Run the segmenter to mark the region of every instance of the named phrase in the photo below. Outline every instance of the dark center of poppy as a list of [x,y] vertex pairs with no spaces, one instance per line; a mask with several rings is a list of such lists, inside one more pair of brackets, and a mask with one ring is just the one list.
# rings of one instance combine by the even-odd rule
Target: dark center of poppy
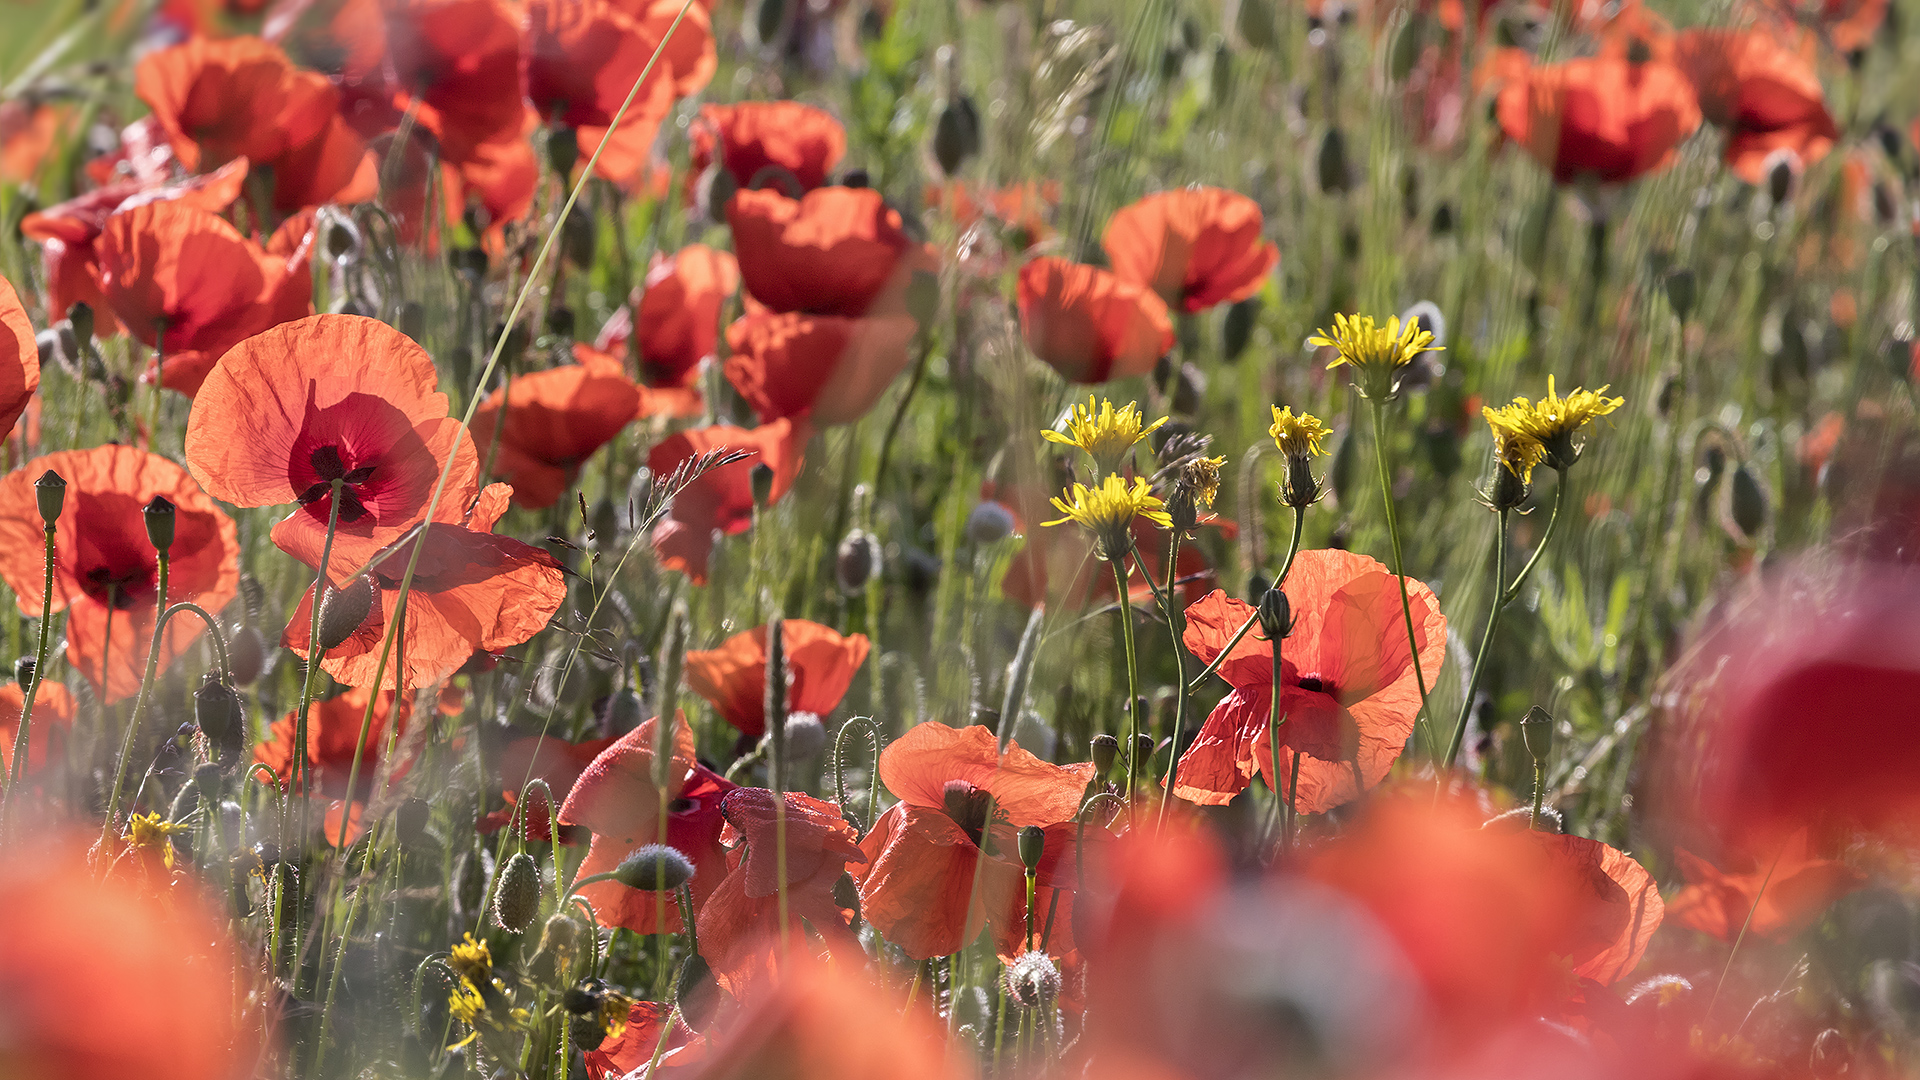
[[134,606],[137,599],[136,595],[151,586],[153,572],[145,567],[118,570],[107,566],[98,566],[86,572],[84,576],[91,587],[88,592],[105,601],[118,610],[125,610]]
[[976,846],[980,844],[989,820],[992,798],[990,793],[962,780],[949,780],[943,787],[943,808],[946,814],[965,831]]
[[683,796],[672,800],[668,805],[669,814],[681,814],[693,810],[698,804],[695,800]]
[[332,482],[338,479],[342,484],[339,511],[340,524],[349,524],[366,515],[366,508],[353,488],[371,481],[375,471],[372,465],[349,468],[337,446],[329,444],[317,447],[310,453],[309,462],[318,479],[298,498],[302,506],[323,499],[330,493]]
[[1303,690],[1331,694],[1332,690],[1329,684],[1318,674],[1310,674],[1299,678],[1297,685]]

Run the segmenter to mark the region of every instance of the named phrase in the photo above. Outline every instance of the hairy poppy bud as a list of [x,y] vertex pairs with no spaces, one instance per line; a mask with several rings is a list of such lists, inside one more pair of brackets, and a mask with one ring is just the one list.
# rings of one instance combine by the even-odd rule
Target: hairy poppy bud
[[51,529],[61,514],[64,504],[66,482],[59,474],[49,469],[34,483],[38,510],[47,528]]
[[321,606],[319,645],[321,651],[331,650],[347,640],[359,627],[371,612],[374,596],[373,583],[368,576],[357,576],[340,589],[327,588],[326,597]]
[[824,751],[827,741],[825,729],[820,717],[811,713],[797,712],[789,714],[783,725],[784,749],[788,761],[802,762],[812,760]]
[[174,504],[163,496],[155,495],[143,509],[143,517],[148,538],[157,552],[164,556],[169,552],[175,540],[176,528],[176,509]]
[[246,724],[237,693],[212,673],[207,673],[194,694],[195,721],[200,731],[214,748],[216,760],[225,765],[236,761],[246,744]]
[[16,659],[14,667],[14,677],[23,690],[30,689],[36,670],[36,658],[32,656],[22,656]]
[[1733,524],[1739,529],[1745,539],[1752,539],[1764,528],[1768,514],[1768,498],[1759,481],[1744,461],[1734,470],[1731,480],[1729,496],[1729,508]]
[[675,997],[680,1007],[681,1019],[693,1031],[702,1031],[712,1019],[719,1002],[717,983],[705,958],[696,953],[689,956],[682,967],[676,983]]
[[1555,721],[1542,707],[1534,706],[1527,713],[1520,724],[1524,744],[1531,758],[1537,763],[1545,762],[1550,757]]
[[1008,965],[1006,978],[1008,997],[1025,1009],[1041,1009],[1057,997],[1061,988],[1061,975],[1056,964],[1045,952],[1034,950],[1021,955]]
[[212,804],[218,805],[224,793],[225,772],[219,765],[212,763],[203,763],[194,770],[191,786]]
[[395,813],[396,834],[403,847],[413,849],[423,848],[431,839],[429,827],[433,807],[426,800],[416,797],[408,797],[401,802]]
[[1092,737],[1090,751],[1090,759],[1096,768],[1096,776],[1105,775],[1111,770],[1117,758],[1119,746],[1117,738],[1110,734],[1103,733]]
[[1277,587],[1268,589],[1258,605],[1257,614],[1263,635],[1271,641],[1289,636],[1293,627],[1289,601],[1284,591]]
[[1262,307],[1262,299],[1258,295],[1230,304],[1224,316],[1222,332],[1222,349],[1224,357],[1230,363],[1236,361],[1249,345]]
[[1217,106],[1223,106],[1231,96],[1235,84],[1232,52],[1225,40],[1216,36],[1210,66],[1210,100]]
[[1239,0],[1234,16],[1233,25],[1240,38],[1255,49],[1269,50],[1275,48],[1279,40],[1278,26],[1273,9],[1273,0]]
[[753,465],[750,475],[752,497],[756,507],[764,509],[770,500],[775,479],[774,471],[764,463]]
[[606,703],[602,723],[602,736],[616,738],[637,728],[645,718],[643,714],[645,707],[639,695],[631,689],[622,689],[609,696]]
[[752,44],[764,49],[773,47],[777,42],[787,22],[787,0],[758,0],[753,10],[752,25],[754,32]]
[[881,573],[882,561],[882,549],[876,538],[866,530],[856,528],[845,537],[839,546],[836,558],[836,576],[838,585],[845,594],[852,595],[861,592],[869,580]]
[[496,881],[493,908],[495,917],[500,925],[515,933],[523,932],[531,923],[538,912],[540,896],[540,869],[527,852],[520,852],[511,857],[501,870]]
[[1791,195],[1796,176],[1795,161],[1789,154],[1780,154],[1766,172],[1766,185],[1770,201],[1776,206],[1787,201]]
[[978,155],[981,148],[980,119],[976,108],[969,96],[961,95],[946,101],[937,114],[932,142],[933,154],[943,172],[950,177],[970,158]]
[[1696,296],[1696,280],[1694,272],[1689,268],[1682,267],[1669,270],[1664,276],[1663,281],[1665,293],[1678,318],[1684,323],[1689,317],[1693,308]]
[[1023,864],[1030,872],[1036,868],[1044,853],[1045,843],[1044,830],[1037,826],[1029,825],[1021,829],[1018,835],[1018,851]]
[[489,871],[486,863],[491,855],[483,850],[469,850],[463,854],[455,864],[452,893],[456,909],[463,921],[470,922],[481,913],[480,906],[484,903]]
[[702,173],[696,184],[696,208],[704,211],[704,216],[715,223],[724,224],[726,220],[725,208],[738,189],[738,179],[722,163],[717,162]]
[[76,341],[80,346],[86,346],[93,338],[96,324],[94,309],[86,302],[76,302],[67,309],[66,318]]
[[228,641],[228,673],[236,686],[250,685],[260,677],[265,668],[265,643],[260,631],[248,624],[237,624],[231,628]]
[[580,149],[577,133],[569,126],[557,124],[548,129],[546,139],[546,148],[548,164],[556,176],[564,178],[571,176],[580,154]]
[[1010,511],[998,502],[984,501],[977,504],[970,513],[965,527],[968,540],[974,544],[982,546],[993,544],[1005,539],[1014,532],[1015,522]]
[[623,860],[614,872],[619,883],[644,891],[670,891],[678,888],[693,876],[694,868],[690,860],[675,848],[658,844],[648,844],[637,849]]

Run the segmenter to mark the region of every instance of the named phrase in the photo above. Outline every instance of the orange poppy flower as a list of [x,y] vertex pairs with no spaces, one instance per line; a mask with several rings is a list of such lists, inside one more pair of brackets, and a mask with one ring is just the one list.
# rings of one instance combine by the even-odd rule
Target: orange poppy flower
[[21,185],[31,185],[36,181],[41,166],[52,149],[56,138],[71,122],[73,107],[70,103],[38,101],[23,97],[0,103],[0,180]]
[[868,412],[909,361],[908,345],[920,328],[913,318],[903,315],[856,319],[788,313],[761,312],[734,322],[726,337],[735,354],[726,361],[725,376],[764,422],[785,417],[807,416],[818,427],[851,423]]
[[1731,169],[1749,183],[1761,183],[1770,155],[1781,149],[1792,151],[1805,166],[1824,158],[1840,132],[1826,108],[1820,80],[1804,51],[1791,47],[1772,29],[1757,27],[1744,30],[1688,29],[1676,36],[1676,62],[1693,84],[1705,119],[1728,130],[1728,140],[1724,156]]
[[1060,203],[1061,185],[1057,180],[1024,181],[997,189],[973,187],[961,180],[951,180],[943,184],[928,184],[924,199],[929,208],[944,209],[962,230],[988,217],[996,219],[1011,232],[1010,243],[1014,250],[1027,251],[1053,234],[1047,219]]
[[[952,954],[990,924],[1001,953],[1020,953],[1025,930],[1024,872],[1016,853],[1016,830],[1030,825],[1047,829],[1046,851],[1053,855],[1034,898],[1037,912],[1071,913],[1071,900],[1055,893],[1072,885],[1073,857],[1061,853],[1073,847],[1073,818],[1095,767],[1090,763],[1060,766],[1044,762],[1009,740],[1005,755],[999,753],[994,732],[979,725],[956,729],[934,721],[917,725],[881,752],[879,777],[900,802],[883,814],[860,844],[869,864],[855,872],[865,919],[888,940],[916,959]],[[1068,933],[1057,923],[1051,948],[1065,953]]]
[[150,203],[112,214],[94,245],[103,293],[114,314],[135,338],[162,351],[164,384],[192,396],[202,372],[239,341],[310,311],[310,273],[304,252],[274,253],[263,250],[221,218],[179,200]]
[[[478,652],[493,652],[523,643],[543,629],[567,597],[562,564],[546,551],[491,532],[511,496],[508,486],[495,483],[482,492],[469,516],[461,524],[430,523],[410,590],[403,629],[382,679],[402,679],[405,686],[430,687],[452,676]],[[368,572],[380,587],[366,616],[350,636],[323,657],[321,668],[346,685],[371,686],[377,675],[390,612],[397,608],[400,586],[416,541],[409,535],[374,557]],[[282,644],[303,654],[310,648],[313,590],[311,584],[282,632]]]
[[1668,165],[1676,149],[1700,124],[1701,110],[1690,83],[1677,67],[1658,60],[1636,64],[1622,57],[1597,55],[1544,66],[1531,66],[1501,89],[1495,110],[1502,130],[1563,184],[1587,175],[1606,183],[1623,183]]
[[5,439],[28,406],[39,386],[39,358],[35,331],[11,283],[0,276],[0,441]]
[[609,1035],[595,1050],[583,1051],[583,1059],[589,1080],[619,1080],[636,1071],[643,1071],[653,1064],[665,1026],[672,1020],[674,1030],[666,1035],[665,1051],[659,1066],[662,1074],[678,1063],[675,1053],[694,1034],[675,1017],[673,1005],[667,1002],[634,1001],[629,1010],[625,1026],[618,1036]]
[[[43,771],[51,761],[63,760],[67,738],[76,714],[76,700],[64,685],[49,680],[35,697],[32,727],[30,731],[26,771],[28,775]],[[13,750],[25,704],[25,691],[18,682],[10,682],[0,689],[0,770],[11,776]]]
[[[142,508],[158,495],[176,507],[175,541],[171,549],[167,603],[191,600],[216,612],[237,596],[239,551],[234,524],[184,470],[167,459],[130,446],[106,445],[87,450],[63,451],[41,457],[0,479],[0,573],[14,590],[22,614],[38,619],[48,608],[67,611],[68,660],[91,682],[107,704],[129,697],[138,691],[157,613],[157,556],[146,534]],[[34,484],[49,468],[66,480],[66,502],[56,529],[53,596],[44,597],[43,522],[38,513]],[[170,620],[158,654],[161,671],[198,639],[205,625],[195,617]]]
[[[578,743],[543,735],[516,738],[503,749],[498,770],[507,807],[482,815],[477,822],[478,831],[487,835],[513,824],[516,813],[522,813],[527,836],[551,843],[550,816],[558,814],[558,806],[551,806],[537,788],[532,789],[532,797],[523,811],[518,805],[518,797],[525,786],[535,778],[544,781],[557,799],[572,789],[582,772],[616,740],[610,738],[589,740]],[[585,841],[587,830],[578,826],[563,826],[559,829],[560,843],[575,844]]]
[[[613,440],[639,412],[643,394],[616,361],[587,353],[588,361],[512,377],[509,386],[490,395],[476,413],[470,428],[475,444],[493,455],[491,472],[513,484],[514,504],[539,510],[553,505],[578,477],[580,466],[602,446]],[[499,424],[504,402],[506,420]]]
[[1732,944],[1745,931],[1771,941],[1785,941],[1813,924],[1840,898],[1867,885],[1867,876],[1841,862],[1809,857],[1808,833],[1801,829],[1775,861],[1764,860],[1746,873],[1727,873],[1682,847],[1675,850],[1675,859],[1686,884],[1668,905],[1675,922]]
[[[0,917],[7,926],[32,930],[12,934],[0,955],[0,1013],[9,1017],[9,1035],[0,1046],[0,1075],[103,1080],[136,1076],[151,1080],[198,1080],[246,1075],[255,1068],[260,1038],[258,1013],[243,1007],[245,982],[223,907],[188,884],[156,889],[125,869],[103,876],[89,863],[89,838],[78,833],[43,835],[22,829],[25,841],[0,862]],[[102,1017],[112,1017],[112,1037],[102,1037]]]
[[[360,760],[360,770],[349,791],[355,754],[371,691],[353,687],[330,698],[315,701],[309,711],[306,755],[316,793],[328,801],[320,825],[321,835],[334,847],[353,843],[365,834],[364,810],[374,788],[389,741],[405,733],[411,714],[411,703],[402,702],[395,720],[395,695],[390,691],[380,691]],[[270,725],[268,739],[255,747],[253,760],[272,769],[282,791],[299,791],[295,773],[298,707]],[[396,779],[410,771],[412,760],[396,761],[389,778]]]
[[[684,656],[686,685],[714,705],[724,719],[747,740],[757,741],[767,730],[764,703],[767,629],[764,625],[730,637],[714,650],[689,650]],[[869,652],[870,642],[864,634],[841,635],[829,627],[798,618],[784,620],[782,640],[789,677],[788,702],[789,714],[808,714],[825,719],[836,709]]]
[[718,449],[750,452],[749,457],[707,471],[676,496],[669,515],[656,527],[651,541],[664,567],[686,573],[695,585],[704,584],[715,531],[729,536],[746,531],[752,524],[754,507],[752,471],[762,463],[774,472],[768,500],[778,500],[792,485],[802,465],[802,452],[809,434],[806,423],[782,419],[750,430],[718,425],[673,433],[649,451],[648,464],[656,477],[668,477],[682,463]]
[[1155,291],[1169,306],[1192,312],[1254,296],[1279,259],[1278,246],[1260,239],[1264,220],[1259,205],[1245,195],[1219,188],[1197,186],[1149,195],[1114,213],[1101,240],[1117,279]]
[[812,190],[796,201],[775,190],[740,190],[728,201],[727,212],[740,272],[751,296],[774,311],[853,317],[904,313],[907,288],[914,272],[938,269],[931,249],[908,236],[900,212],[888,206],[878,190],[829,187]]
[[[701,955],[707,960],[720,987],[736,998],[746,999],[750,986],[773,972],[781,935],[774,794],[765,788],[738,788],[722,799],[721,811],[726,823],[720,842],[728,847],[729,873],[701,907],[696,924]],[[785,875],[789,941],[808,947],[808,928],[823,938],[829,951],[864,966],[866,956],[834,892],[848,865],[866,862],[856,832],[835,803],[802,794],[785,793]]]
[[[1299,760],[1296,805],[1302,813],[1320,813],[1355,798],[1384,778],[1411,734],[1420,703],[1395,575],[1369,556],[1334,550],[1300,551],[1284,585],[1296,624],[1282,646],[1284,696],[1280,777],[1274,777],[1270,728],[1273,645],[1250,632],[1217,669],[1234,690],[1215,707],[1180,763],[1175,795],[1203,805],[1225,805],[1244,789],[1257,769],[1274,791],[1288,792],[1296,756]],[[1255,608],[1216,591],[1186,609],[1185,644],[1201,663],[1211,663]],[[1423,673],[1431,685],[1445,658],[1446,621],[1430,588],[1410,578],[1407,585]]]
[[321,561],[331,509],[330,481],[344,480],[329,577],[339,584],[422,519],[442,465],[450,454],[455,462],[434,520],[458,523],[477,496],[478,459],[471,439],[450,416],[430,356],[402,333],[374,319],[343,315],[318,315],[259,334],[229,351],[207,377],[189,417],[184,449],[189,468],[213,496],[242,507],[301,504],[271,531],[274,544],[312,567]]
[[1656,881],[1635,859],[1604,843],[1572,835],[1527,831],[1514,834],[1544,853],[1552,873],[1567,883],[1569,902],[1551,952],[1567,958],[1574,976],[1610,986],[1633,973],[1666,912]]
[[[575,880],[612,870],[639,847],[660,842],[662,793],[652,781],[658,718],[651,718],[613,743],[589,765],[563,801],[560,824],[584,826],[593,832],[588,851]],[[693,734],[682,717],[675,716],[665,797],[668,809],[664,840],[695,866],[690,886],[696,910],[727,875],[725,853],[720,844],[722,798],[737,786],[696,762]],[[671,896],[638,890],[612,880],[590,884],[579,892],[593,907],[602,925],[625,927],[639,934],[682,931],[678,906]],[[661,899],[665,899],[665,922],[659,921]]]
[[691,151],[690,175],[697,176],[714,163],[716,149],[721,163],[739,188],[752,188],[768,166],[785,171],[797,181],[803,191],[823,186],[846,151],[846,129],[828,112],[795,100],[703,105],[689,132]]
[[624,351],[638,321],[640,368],[643,380],[648,386],[678,387],[696,384],[698,364],[716,355],[721,309],[740,287],[739,267],[732,253],[693,243],[667,257],[656,252],[642,290],[637,290],[629,308],[618,309],[603,329],[594,346],[601,351],[618,355]]
[[1174,333],[1166,304],[1148,288],[1126,282],[1105,270],[1045,255],[1025,263],[1019,274],[1017,300],[1026,345],[1038,357],[1071,382],[1094,383],[1146,374],[1174,345]]

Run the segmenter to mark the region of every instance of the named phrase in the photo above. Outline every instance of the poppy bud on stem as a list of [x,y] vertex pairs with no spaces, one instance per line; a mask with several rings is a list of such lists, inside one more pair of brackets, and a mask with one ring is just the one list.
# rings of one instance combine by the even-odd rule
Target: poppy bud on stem
[[1534,789],[1528,829],[1537,829],[1545,794],[1545,770],[1550,757],[1553,738],[1554,720],[1544,709],[1536,705],[1531,708],[1520,723],[1524,745],[1533,761],[1534,773]]
[[24,683],[26,690],[12,756],[12,767],[7,786],[9,795],[23,777],[28,754],[32,714],[40,683],[39,673],[45,671],[50,648],[50,629],[54,614],[50,600],[53,589],[56,523],[63,509],[66,483],[58,473],[48,469],[35,483],[37,507],[44,523],[44,558],[43,611],[37,648],[33,663],[31,681]]
[[769,786],[774,800],[777,909],[780,922],[780,943],[783,956],[788,948],[788,885],[786,877],[786,800],[783,784],[786,759],[785,732],[788,675],[784,647],[784,620],[777,612],[769,618],[766,629],[766,685],[763,711],[769,739]]

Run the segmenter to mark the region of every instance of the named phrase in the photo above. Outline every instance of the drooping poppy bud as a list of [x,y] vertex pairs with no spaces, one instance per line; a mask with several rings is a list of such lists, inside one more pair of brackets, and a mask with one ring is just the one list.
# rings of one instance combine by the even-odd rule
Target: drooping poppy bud
[[35,490],[38,510],[48,530],[53,528],[63,509],[65,495],[66,481],[57,473],[49,468],[35,483]]
[[1293,621],[1289,602],[1285,593],[1276,587],[1268,590],[1261,600],[1257,613],[1263,635],[1271,641],[1289,636],[1293,628]]
[[1043,1008],[1057,997],[1061,988],[1061,973],[1051,957],[1039,950],[1032,950],[1021,955],[1008,965],[1006,978],[1008,997],[1022,1007],[1030,1010]]
[[682,1022],[696,1032],[705,1030],[719,1004],[718,987],[710,966],[704,957],[696,953],[688,957],[682,968],[676,984],[675,998],[679,1002]]
[[578,160],[580,148],[577,134],[573,128],[557,123],[547,131],[546,146],[548,162],[554,174],[562,178],[571,177],[574,166]]
[[1729,496],[1729,506],[1732,522],[1743,534],[1742,539],[1752,539],[1764,528],[1768,514],[1768,498],[1759,481],[1744,461],[1734,470],[1731,480]]
[[976,108],[969,96],[961,95],[948,100],[940,109],[936,118],[932,147],[935,158],[944,173],[950,177],[970,158],[978,155],[981,148],[980,119]]
[[1258,295],[1230,304],[1224,317],[1222,333],[1222,351],[1225,359],[1230,363],[1236,361],[1250,344],[1252,333],[1257,323],[1262,304]]
[[246,727],[238,696],[234,690],[209,671],[194,694],[195,723],[213,747],[215,759],[224,764],[232,763],[243,750],[246,739]]
[[84,302],[77,302],[69,306],[66,317],[76,341],[83,348],[92,341],[96,324],[94,311],[91,305]]
[[331,650],[345,641],[355,632],[371,611],[374,597],[374,592],[371,578],[363,575],[350,580],[342,589],[328,588],[325,599],[321,606],[319,643],[322,651]]
[[755,506],[764,509],[770,500],[776,477],[775,470],[763,463],[753,465],[750,475],[752,496]]
[[531,923],[538,912],[540,896],[540,870],[529,853],[521,852],[511,857],[500,871],[495,886],[493,912],[500,925],[515,933],[523,932]]
[[849,596],[863,591],[868,581],[880,573],[882,566],[882,549],[876,538],[868,531],[856,528],[845,537],[839,546],[836,557],[836,577],[841,590]]
[[1106,775],[1112,768],[1117,758],[1119,746],[1117,738],[1110,734],[1103,733],[1092,737],[1090,751],[1090,759],[1094,765],[1096,776]]
[[693,863],[682,853],[669,845],[649,844],[637,849],[623,860],[614,872],[619,883],[641,891],[670,891],[678,888],[692,878],[694,871]]
[[1324,135],[1316,157],[1317,179],[1322,192],[1332,194],[1346,192],[1352,185],[1351,172],[1347,157],[1344,136],[1339,128],[1330,128]]
[[264,671],[265,661],[265,643],[263,635],[251,624],[237,624],[230,631],[228,643],[228,673],[235,686],[247,686],[256,681]]
[[163,557],[167,555],[174,543],[176,528],[176,506],[163,496],[155,495],[143,509],[143,517],[148,538],[157,552]]
[[1696,280],[1694,273],[1690,268],[1680,267],[1669,270],[1664,276],[1663,282],[1666,295],[1678,318],[1683,324],[1689,318],[1695,302]]

